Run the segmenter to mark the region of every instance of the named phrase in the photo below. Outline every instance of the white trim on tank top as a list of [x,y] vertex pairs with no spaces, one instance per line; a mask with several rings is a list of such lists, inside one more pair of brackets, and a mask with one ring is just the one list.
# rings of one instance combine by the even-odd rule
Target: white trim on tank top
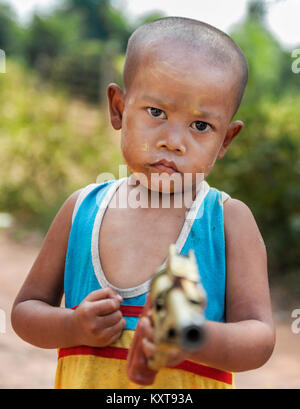
[[[111,284],[106,277],[102,267],[99,252],[99,234],[104,214],[114,194],[121,184],[123,182],[129,178],[125,177],[118,180],[114,183],[112,183],[105,196],[97,212],[95,219],[92,234],[91,245],[92,265],[93,263],[94,272],[101,287],[104,288],[109,287],[113,289],[124,298],[130,298],[138,296],[150,290],[151,279],[148,280],[134,287],[128,288],[119,288]],[[176,241],[175,245],[177,252],[181,251],[187,239],[200,206],[209,191],[210,187],[205,180],[200,183],[196,197],[192,205],[186,215],[184,223],[180,233]],[[165,268],[167,261],[167,256],[166,258],[159,268]]]

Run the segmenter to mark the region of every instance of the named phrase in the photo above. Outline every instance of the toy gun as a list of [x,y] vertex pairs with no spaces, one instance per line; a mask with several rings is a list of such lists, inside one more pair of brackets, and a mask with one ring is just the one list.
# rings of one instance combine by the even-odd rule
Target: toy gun
[[[191,351],[199,349],[203,344],[206,338],[203,324],[205,320],[204,312],[206,305],[206,294],[199,280],[198,268],[194,253],[191,249],[187,257],[176,253],[175,245],[174,244],[169,247],[169,256],[166,268],[157,271],[153,277],[150,289],[151,307],[151,313],[154,330],[154,340],[158,350],[157,354],[147,361],[136,352],[136,358],[134,358],[132,349],[138,349],[138,341],[136,340],[130,351],[129,360],[127,367],[127,373],[130,379],[137,383],[146,384],[151,384],[154,379],[156,372],[161,368],[166,366],[168,355],[168,350],[176,348],[183,349]],[[144,376],[140,373],[143,372]]]

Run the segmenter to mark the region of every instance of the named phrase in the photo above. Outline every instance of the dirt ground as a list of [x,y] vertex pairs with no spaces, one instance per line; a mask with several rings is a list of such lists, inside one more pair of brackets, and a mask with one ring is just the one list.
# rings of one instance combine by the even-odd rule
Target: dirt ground
[[[44,350],[31,346],[20,339],[13,331],[10,321],[10,311],[15,297],[34,261],[41,246],[41,241],[39,237],[31,236],[20,242],[13,241],[5,230],[0,231],[0,264],[1,268],[0,283],[0,388],[17,388],[28,389],[53,388],[57,356],[55,350]],[[250,388],[264,389],[269,388],[273,389],[300,388],[300,334],[294,334],[291,329],[291,311],[284,312],[275,310],[274,314],[277,331],[277,340],[275,349],[271,358],[262,368],[244,373],[236,374],[235,379],[237,388],[241,389]],[[298,307],[300,309],[300,299]]]

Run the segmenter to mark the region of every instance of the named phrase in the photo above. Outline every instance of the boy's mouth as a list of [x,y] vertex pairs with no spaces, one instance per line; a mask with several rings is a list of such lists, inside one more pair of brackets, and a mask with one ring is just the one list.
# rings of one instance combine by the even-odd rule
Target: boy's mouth
[[150,165],[150,166],[155,168],[156,169],[161,172],[164,172],[169,174],[176,173],[174,172],[180,173],[176,166],[175,162],[162,159]]

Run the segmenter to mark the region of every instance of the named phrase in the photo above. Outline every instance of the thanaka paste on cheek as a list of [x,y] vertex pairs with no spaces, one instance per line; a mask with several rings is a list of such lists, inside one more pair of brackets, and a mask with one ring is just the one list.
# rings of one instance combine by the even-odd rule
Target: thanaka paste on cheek
[[150,143],[146,142],[142,144],[141,149],[142,152],[148,152],[150,151],[149,144]]

